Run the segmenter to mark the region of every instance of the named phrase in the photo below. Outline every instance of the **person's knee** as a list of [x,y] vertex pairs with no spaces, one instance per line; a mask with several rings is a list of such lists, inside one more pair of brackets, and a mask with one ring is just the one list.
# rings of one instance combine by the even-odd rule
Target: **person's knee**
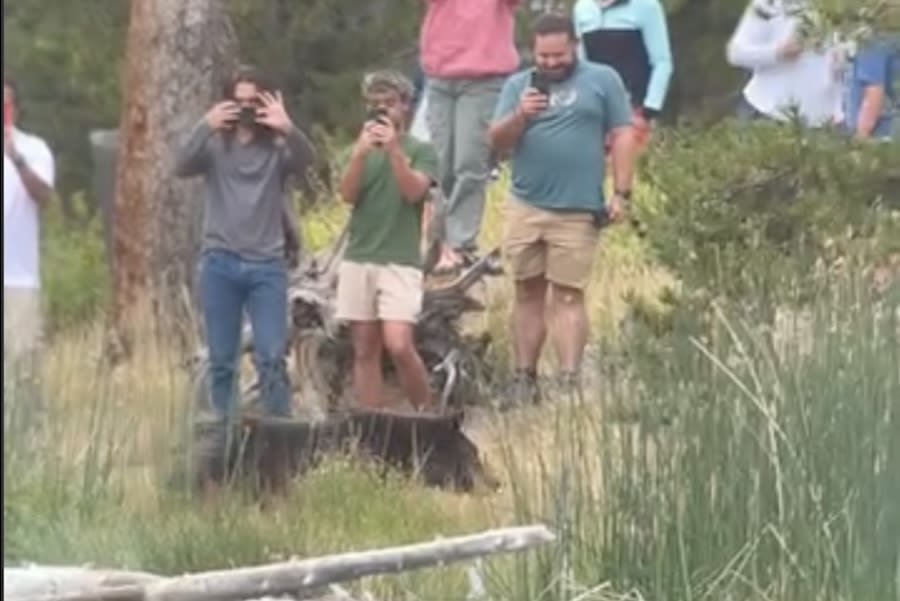
[[270,349],[269,351],[257,352],[254,353],[254,361],[260,371],[272,373],[280,373],[285,371],[286,367],[286,359],[283,352],[275,352]]
[[382,347],[380,335],[377,322],[360,322],[351,324],[351,333],[353,354],[354,360],[357,364],[368,363],[372,363],[380,361]]
[[547,287],[547,280],[542,276],[536,276],[518,280],[515,285],[515,297],[518,304],[528,304],[543,303],[545,298]]
[[355,363],[372,363],[380,361],[381,350],[379,346],[372,344],[363,344],[358,342],[353,344],[353,355]]
[[565,285],[558,284],[554,284],[552,291],[552,299],[555,304],[565,307],[572,307],[576,308],[583,307],[584,303],[584,293],[583,289]]
[[386,350],[394,361],[403,362],[407,362],[415,359],[417,355],[417,351],[415,347],[412,324],[400,323],[390,323],[385,325],[384,340],[384,345]]

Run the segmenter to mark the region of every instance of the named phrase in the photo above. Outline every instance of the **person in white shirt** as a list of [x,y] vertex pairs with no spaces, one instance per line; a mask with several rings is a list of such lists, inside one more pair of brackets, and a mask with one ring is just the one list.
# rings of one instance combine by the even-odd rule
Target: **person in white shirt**
[[729,63],[752,71],[752,76],[744,89],[739,114],[742,118],[767,118],[785,122],[794,110],[808,126],[821,126],[833,121],[835,107],[839,101],[842,85],[834,67],[834,51],[830,48],[819,50],[806,47],[798,30],[805,4],[796,0],[751,0],[727,46],[726,52]]
[[3,270],[4,282],[3,305],[3,335],[4,361],[11,359],[17,363],[35,360],[44,333],[40,297],[39,243],[39,223],[40,209],[48,204],[53,194],[55,171],[54,157],[45,141],[39,137],[20,130],[16,124],[17,103],[16,88],[13,82],[4,75],[3,250]]

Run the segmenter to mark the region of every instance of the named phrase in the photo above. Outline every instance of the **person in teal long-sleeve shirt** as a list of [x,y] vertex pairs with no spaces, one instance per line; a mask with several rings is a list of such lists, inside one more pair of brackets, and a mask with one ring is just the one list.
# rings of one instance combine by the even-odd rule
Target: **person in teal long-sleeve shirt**
[[663,109],[673,72],[673,62],[665,12],[660,0],[578,0],[574,6],[572,16],[579,43],[579,58],[609,65],[615,69],[623,79],[630,96],[638,144],[644,144],[649,133],[650,124]]

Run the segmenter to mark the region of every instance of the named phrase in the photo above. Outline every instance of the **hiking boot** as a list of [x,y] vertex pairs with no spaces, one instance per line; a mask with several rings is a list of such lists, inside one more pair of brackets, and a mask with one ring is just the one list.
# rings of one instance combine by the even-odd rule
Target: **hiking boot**
[[530,369],[518,369],[514,374],[512,382],[508,393],[501,398],[498,408],[502,411],[517,407],[533,404],[539,404],[542,400],[539,386],[538,386],[536,370]]

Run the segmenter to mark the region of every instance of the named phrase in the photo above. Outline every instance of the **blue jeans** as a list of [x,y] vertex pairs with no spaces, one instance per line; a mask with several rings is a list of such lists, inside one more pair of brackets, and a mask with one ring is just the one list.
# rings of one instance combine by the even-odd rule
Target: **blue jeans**
[[259,261],[246,260],[230,252],[214,250],[204,253],[199,268],[199,287],[210,365],[210,396],[215,410],[224,418],[230,418],[237,404],[237,374],[244,310],[248,314],[252,331],[253,359],[260,385],[261,400],[266,413],[277,416],[290,415],[290,393],[285,360],[288,327],[287,310],[287,268],[283,259]]

